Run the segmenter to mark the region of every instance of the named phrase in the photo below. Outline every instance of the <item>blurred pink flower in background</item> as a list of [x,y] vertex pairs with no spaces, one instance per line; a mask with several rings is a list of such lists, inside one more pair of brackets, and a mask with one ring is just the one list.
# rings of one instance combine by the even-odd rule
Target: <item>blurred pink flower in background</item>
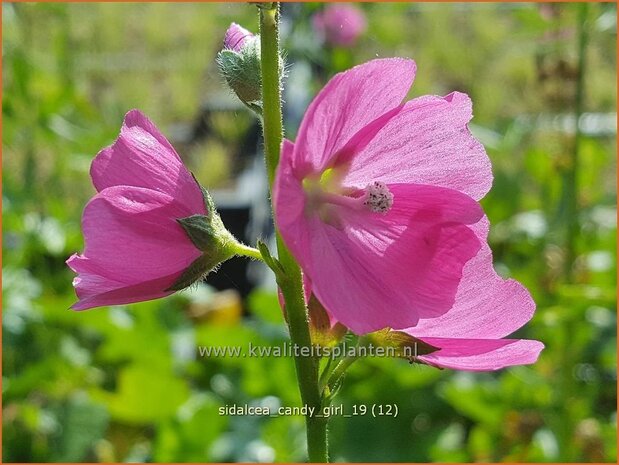
[[224,39],[224,48],[238,52],[242,49],[243,45],[247,42],[248,39],[255,37],[251,32],[236,23],[232,23],[226,32]]
[[403,329],[416,325],[420,319],[440,316],[452,308],[465,265],[482,247],[478,236],[469,226],[481,221],[483,212],[477,201],[489,190],[492,182],[491,166],[483,146],[470,135],[467,125],[472,116],[471,100],[464,94],[453,93],[445,97],[425,96],[401,104],[414,79],[415,63],[405,59],[383,59],[371,61],[335,76],[312,101],[304,117],[295,143],[285,140],[274,187],[275,219],[284,239],[313,285],[314,294],[336,319],[359,335],[385,328]]
[[357,7],[352,4],[335,4],[327,4],[323,10],[315,14],[312,19],[314,29],[318,35],[320,35],[326,43],[336,46],[347,47],[353,46],[357,40],[366,30],[366,19],[364,13]]
[[78,275],[73,282],[79,301],[71,308],[81,310],[99,306],[124,304],[163,297],[175,292],[169,289],[189,266],[202,255],[176,220],[197,214],[207,215],[206,207],[201,189],[174,149],[148,118],[135,109],[126,114],[120,135],[113,145],[102,150],[93,161],[90,172],[97,194],[89,201],[83,213],[82,226],[85,239],[84,253],[71,256],[66,262]]

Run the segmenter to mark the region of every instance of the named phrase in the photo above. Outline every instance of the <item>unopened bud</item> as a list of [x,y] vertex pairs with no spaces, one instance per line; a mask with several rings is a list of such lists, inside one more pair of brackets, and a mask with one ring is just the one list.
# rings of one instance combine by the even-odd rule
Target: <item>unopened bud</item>
[[[224,40],[224,49],[219,52],[216,60],[220,71],[228,85],[245,105],[258,114],[262,115],[261,63],[260,50],[260,36],[254,34],[237,24],[232,22],[225,35]],[[280,55],[279,62],[279,75],[281,81],[285,77],[286,69],[284,60]]]
[[258,114],[262,114],[261,87],[260,44],[259,36],[253,34],[236,23],[232,23],[226,33],[224,40],[224,49],[220,51],[216,59],[220,71],[229,86],[243,103]]

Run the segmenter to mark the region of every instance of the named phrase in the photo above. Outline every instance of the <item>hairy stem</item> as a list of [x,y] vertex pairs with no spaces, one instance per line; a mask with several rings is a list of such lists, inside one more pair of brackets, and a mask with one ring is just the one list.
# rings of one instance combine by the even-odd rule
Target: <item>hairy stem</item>
[[[280,149],[283,138],[279,41],[279,7],[278,3],[260,5],[261,68],[262,76],[263,128],[264,137],[265,157],[270,186],[272,187],[280,154]],[[311,343],[306,306],[304,300],[301,270],[282,240],[280,233],[276,230],[278,258],[283,270],[278,279],[278,284],[284,297],[291,341],[294,346],[310,348]],[[298,355],[294,358],[302,402],[316,412],[321,411],[321,397],[318,385],[318,362],[315,357]],[[308,416],[306,420],[307,430],[308,454],[310,462],[327,462],[327,419]]]
[[233,246],[233,251],[238,255],[247,257],[262,261],[264,260],[259,250],[241,243],[238,243]]

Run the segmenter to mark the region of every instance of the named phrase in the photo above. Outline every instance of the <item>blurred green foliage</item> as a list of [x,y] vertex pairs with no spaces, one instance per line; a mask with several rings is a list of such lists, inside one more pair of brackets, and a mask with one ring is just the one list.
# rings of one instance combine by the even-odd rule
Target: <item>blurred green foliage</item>
[[[218,318],[197,318],[196,310],[218,298],[204,289],[153,302],[74,313],[66,310],[75,300],[65,259],[83,246],[79,225],[82,208],[93,192],[87,172],[91,158],[117,135],[123,113],[136,106],[144,111],[166,132],[174,123],[191,121],[204,97],[226,93],[212,63],[228,23],[235,21],[256,30],[255,7],[239,4],[4,4],[3,8],[3,461],[38,462],[103,461],[296,461],[304,457],[304,419],[220,416],[217,408],[231,404],[296,405],[300,403],[291,358],[199,358],[196,345],[281,344],[288,339],[274,294],[258,290],[244,303],[250,315],[241,318],[234,300]],[[524,282],[539,304],[534,320],[516,335],[542,340],[547,345],[537,364],[484,374],[458,373],[384,359],[362,361],[352,366],[336,404],[398,404],[399,417],[332,418],[330,442],[334,461],[616,461],[616,125],[616,5],[590,4],[585,25],[588,32],[584,111],[590,114],[582,137],[577,192],[579,226],[574,263],[566,263],[565,175],[575,143],[567,116],[573,113],[578,65],[578,4],[363,4],[369,28],[355,48],[345,49],[317,48],[310,33],[311,15],[321,4],[286,5],[296,16],[284,41],[291,58],[319,63],[325,72],[311,81],[316,92],[335,71],[377,56],[412,56],[419,70],[410,96],[459,90],[471,94],[476,114],[471,128],[486,146],[494,164],[495,186],[483,203],[493,225],[490,238],[498,271]],[[226,141],[234,140],[235,129],[248,127],[248,116],[241,111],[218,122],[229,134],[222,142],[195,147],[187,162],[207,186],[230,175]],[[611,115],[609,124],[594,115]]]

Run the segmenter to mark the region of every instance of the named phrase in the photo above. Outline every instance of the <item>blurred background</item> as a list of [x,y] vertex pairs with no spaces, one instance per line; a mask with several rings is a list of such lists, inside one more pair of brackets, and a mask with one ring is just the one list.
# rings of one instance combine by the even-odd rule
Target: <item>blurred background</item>
[[[249,243],[271,231],[261,160],[259,125],[225,87],[213,61],[232,20],[257,31],[256,7],[249,4],[19,4],[3,5],[2,326],[3,462],[151,461],[186,462],[223,461],[298,461],[304,458],[304,426],[302,417],[229,417],[217,415],[219,406],[245,404],[274,407],[300,405],[292,358],[200,358],[196,345],[280,345],[288,339],[272,284],[261,268],[236,259],[195,289],[158,301],[75,313],[67,309],[75,300],[66,258],[83,247],[80,225],[81,210],[94,191],[87,172],[94,155],[117,136],[125,111],[139,107],[168,136],[202,184],[213,190],[227,226]],[[541,340],[547,345],[537,364],[481,374],[448,371],[385,358],[353,364],[336,404],[398,404],[399,417],[331,419],[331,443],[333,461],[405,461],[616,462],[616,4],[349,4],[348,9],[293,3],[283,5],[282,38],[290,71],[285,92],[287,135],[292,139],[308,101],[335,72],[375,57],[404,56],[415,58],[419,70],[410,96],[466,91],[474,101],[473,133],[484,143],[494,165],[494,187],[482,203],[492,222],[490,239],[498,272],[524,282],[539,305],[534,319],[516,335]]]

